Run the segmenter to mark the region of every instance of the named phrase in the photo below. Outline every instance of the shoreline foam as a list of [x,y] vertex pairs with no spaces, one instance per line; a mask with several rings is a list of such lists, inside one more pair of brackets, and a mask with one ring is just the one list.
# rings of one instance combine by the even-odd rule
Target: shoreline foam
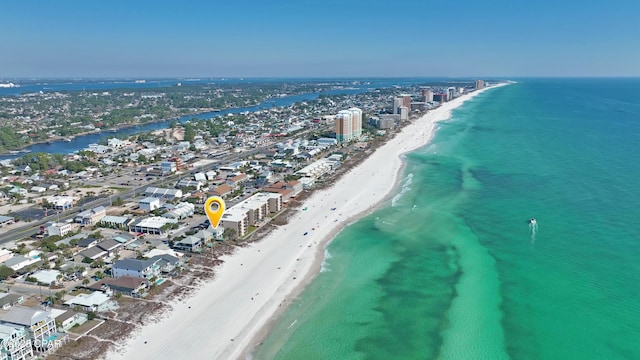
[[268,334],[278,316],[313,279],[320,271],[326,246],[346,226],[371,212],[394,195],[404,164],[402,155],[427,144],[433,136],[437,122],[449,119],[453,110],[485,90],[497,87],[493,86],[455,99],[424,115],[403,128],[398,134],[339,179],[331,188],[317,191],[300,206],[309,210],[296,212],[287,225],[277,228],[260,241],[240,249],[236,254],[224,258],[225,263],[217,269],[214,280],[202,286],[192,298],[173,305],[173,311],[159,323],[147,325],[133,334],[122,352],[111,352],[109,359],[174,358],[223,358],[230,359],[243,357]]

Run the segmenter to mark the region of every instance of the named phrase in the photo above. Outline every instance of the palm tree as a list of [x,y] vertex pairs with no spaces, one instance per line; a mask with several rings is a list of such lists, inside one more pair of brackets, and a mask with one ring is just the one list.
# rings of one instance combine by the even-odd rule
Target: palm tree
[[225,228],[223,235],[225,239],[227,238],[231,240],[234,240],[236,237],[237,233],[235,229],[227,228]]

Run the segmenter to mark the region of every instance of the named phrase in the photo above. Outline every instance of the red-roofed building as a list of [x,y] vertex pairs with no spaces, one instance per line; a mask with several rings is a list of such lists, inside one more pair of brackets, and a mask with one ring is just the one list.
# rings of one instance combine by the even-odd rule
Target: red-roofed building
[[232,187],[226,184],[222,184],[209,192],[209,195],[213,195],[223,197],[229,194],[233,191]]
[[284,182],[280,181],[273,184],[262,189],[263,191],[268,192],[280,193],[282,195],[283,201],[285,201],[298,195],[302,190],[302,185],[299,181],[293,180],[294,181]]
[[227,184],[231,186],[235,187],[239,185],[243,182],[247,181],[248,179],[247,175],[243,173],[240,174],[227,179]]

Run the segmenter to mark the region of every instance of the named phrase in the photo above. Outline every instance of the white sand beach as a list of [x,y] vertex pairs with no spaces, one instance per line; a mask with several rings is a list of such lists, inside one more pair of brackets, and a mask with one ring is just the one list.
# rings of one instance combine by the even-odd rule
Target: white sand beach
[[436,122],[448,119],[452,110],[486,89],[459,97],[430,112],[406,127],[392,139],[343,177],[330,189],[315,192],[301,207],[288,224],[273,231],[264,239],[239,250],[235,255],[224,258],[225,263],[217,269],[215,279],[203,287],[190,299],[173,305],[174,311],[160,322],[146,326],[135,333],[124,348],[109,355],[110,359],[239,359],[266,332],[268,325],[275,315],[282,311],[313,277],[319,271],[325,246],[342,229],[360,216],[368,213],[393,190],[403,164],[401,154],[425,145],[432,137]]

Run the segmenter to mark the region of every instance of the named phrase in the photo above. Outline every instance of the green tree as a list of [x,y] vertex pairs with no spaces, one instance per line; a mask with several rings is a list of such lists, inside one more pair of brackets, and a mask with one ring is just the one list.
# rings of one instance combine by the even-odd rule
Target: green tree
[[0,265],[0,280],[4,280],[9,277],[13,276],[15,273],[15,272],[12,268],[8,267],[5,265]]
[[223,235],[225,239],[233,240],[237,239],[236,238],[237,233],[235,229],[227,228],[225,228]]
[[185,123],[184,140],[187,141],[192,142],[194,139],[196,134],[196,130],[193,124],[191,123],[187,123],[186,125]]

